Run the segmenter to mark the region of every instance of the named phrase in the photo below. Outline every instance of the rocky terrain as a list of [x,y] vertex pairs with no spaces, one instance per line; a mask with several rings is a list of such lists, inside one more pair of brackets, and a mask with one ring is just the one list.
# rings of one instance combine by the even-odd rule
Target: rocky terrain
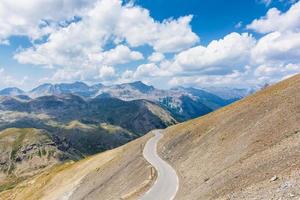
[[16,128],[9,128],[11,129],[6,129],[0,132],[0,187],[1,191],[11,188],[18,182],[42,171],[66,160],[78,160],[80,157],[74,148],[70,147],[66,142],[60,140],[60,142],[53,140],[45,130],[29,128],[18,129]]

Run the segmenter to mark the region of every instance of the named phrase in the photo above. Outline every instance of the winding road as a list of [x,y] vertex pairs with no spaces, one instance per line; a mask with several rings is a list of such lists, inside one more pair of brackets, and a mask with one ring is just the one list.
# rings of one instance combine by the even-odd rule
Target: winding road
[[157,131],[154,131],[155,136],[150,139],[149,139],[144,148],[143,155],[148,162],[155,168],[158,174],[157,180],[156,181],[149,191],[144,194],[140,199],[141,200],[172,200],[174,199],[178,189],[179,185],[179,180],[175,170],[165,161],[161,159],[157,153],[157,144],[158,142],[163,136],[160,130],[155,130]]

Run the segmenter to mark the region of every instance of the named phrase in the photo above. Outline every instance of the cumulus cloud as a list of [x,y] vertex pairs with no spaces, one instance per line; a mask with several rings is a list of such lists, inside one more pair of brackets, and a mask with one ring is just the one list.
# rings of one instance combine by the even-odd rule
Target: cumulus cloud
[[99,64],[98,59],[98,55],[102,52],[104,44],[105,45],[113,28],[111,21],[114,21],[112,13],[117,12],[120,6],[118,1],[109,1],[112,3],[107,3],[107,0],[98,1],[94,7],[83,14],[84,16],[80,22],[73,23],[66,27],[63,27],[56,31],[51,33],[48,39],[45,43],[35,45],[31,48],[25,49],[15,55],[15,58],[21,63],[33,64],[38,65],[59,66],[66,67],[64,66],[83,67]]
[[175,56],[174,60],[169,66],[170,70],[173,70],[174,74],[168,83],[171,85],[178,85],[182,84],[191,86],[196,85],[200,86],[209,84],[220,85],[251,85],[262,84],[266,82],[275,82],[289,76],[300,72],[299,64],[300,50],[300,29],[299,31],[300,1],[291,6],[289,10],[285,12],[281,12],[275,8],[271,8],[264,17],[255,20],[246,28],[251,29],[263,34],[261,37],[255,38],[251,35],[247,33],[242,34],[236,33],[231,33],[227,35],[222,39],[213,41],[206,46],[199,45],[181,52]]
[[118,45],[117,47],[111,50],[105,52],[99,55],[99,59],[103,62],[102,63],[109,65],[124,64],[129,62],[132,61],[140,60],[144,58],[142,54],[141,53],[136,51],[132,51],[126,46],[122,45]]
[[[192,31],[190,24],[192,16],[184,16],[177,19],[167,19],[161,22],[154,20],[150,15],[148,10],[132,4],[124,4],[119,0],[103,0],[93,1],[85,6],[80,6],[82,1],[74,1],[74,5],[70,6],[71,1],[62,1],[56,0],[45,12],[31,13],[31,10],[36,10],[36,5],[32,3],[33,7],[25,11],[22,11],[19,17],[24,20],[24,25],[20,31],[12,32],[7,31],[1,35],[4,37],[10,35],[26,35],[33,38],[39,38],[47,33],[47,39],[43,42],[33,43],[33,46],[25,49],[19,49],[13,57],[20,63],[25,64],[33,64],[57,70],[53,79],[60,80],[64,74],[71,71],[75,74],[73,78],[80,76],[87,77],[88,74],[92,74],[102,66],[109,66],[114,67],[119,64],[125,64],[130,62],[144,59],[142,53],[131,49],[137,47],[147,45],[153,48],[156,52],[148,59],[152,62],[158,62],[164,59],[163,52],[177,52],[191,47],[199,41],[199,37]],[[58,5],[64,5],[71,9],[52,16],[52,10],[56,9]],[[70,21],[61,26],[62,20],[66,20],[76,16],[78,16],[78,20]],[[50,19],[58,23],[54,25],[43,19]],[[5,21],[0,21],[0,27],[8,25]],[[11,2],[10,5],[13,9],[20,9],[17,5],[15,8]],[[1,8],[7,8],[7,4],[3,4]],[[107,46],[113,47],[108,51]],[[83,76],[81,71],[86,71]],[[38,19],[40,20],[34,21],[30,19]],[[29,30],[22,30],[26,28],[27,26]]]
[[282,64],[292,63],[299,62],[300,52],[300,32],[296,33],[291,32],[287,33],[282,33],[277,31],[268,34],[260,39],[255,47],[252,52],[252,58],[254,62],[262,64],[263,63],[269,63],[274,65],[274,66]]
[[272,82],[280,80],[284,77],[288,77],[292,74],[299,73],[300,71],[299,65],[300,47],[300,1],[291,6],[286,12],[282,12],[275,8],[271,8],[264,17],[254,20],[247,28],[255,31],[264,34],[258,41],[256,46],[252,50],[251,56],[252,62],[256,67],[254,71],[254,76],[261,81]]
[[283,13],[276,8],[272,8],[267,12],[266,16],[263,17],[259,19],[255,19],[252,23],[247,26],[247,28],[255,31],[259,33],[269,33],[275,31],[299,31],[300,29],[300,2],[296,2],[298,3],[293,4],[289,10],[287,12]]
[[148,58],[149,61],[152,62],[159,62],[163,60],[164,60],[165,57],[164,54],[157,52],[153,52]]
[[163,52],[176,52],[190,47],[199,41],[198,36],[192,32],[190,25],[192,19],[192,15],[188,16],[182,17],[176,20],[171,19],[163,21],[162,23],[156,21],[150,17],[149,11],[140,7],[130,6],[122,9],[119,23],[116,24],[116,36],[123,38],[132,46],[138,46],[142,45],[147,44],[153,47],[156,51]]
[[[87,9],[79,15],[82,19],[78,22],[74,22],[65,27],[60,27],[59,29],[52,31],[48,39],[45,43],[35,45],[31,48],[20,51],[15,57],[19,62],[50,66],[55,65],[72,65],[79,63],[93,64],[93,58],[97,58],[97,55],[101,53],[105,45],[112,42],[126,42],[131,46],[135,47],[146,44],[152,46],[155,50],[163,52],[175,52],[190,47],[200,40],[197,35],[193,33],[189,24],[193,16],[182,17],[176,20],[166,20],[162,23],[158,22],[151,18],[148,10],[132,5],[122,5],[121,1],[117,0],[101,0],[96,2],[92,9]],[[128,53],[128,48],[121,46],[113,53]],[[129,56],[135,59],[143,57],[135,51]],[[124,62],[124,57],[122,57],[120,62]],[[112,62],[119,62],[115,60]]]
[[160,73],[160,69],[158,68],[156,64],[152,63],[148,63],[150,64],[145,64],[138,66],[134,74],[134,77],[140,77],[157,76],[161,75]]
[[78,15],[85,9],[89,8],[94,2],[94,0],[46,0],[42,1],[36,0],[26,0],[28,1],[16,0],[13,1],[9,0],[1,0],[0,5],[0,40],[5,39],[12,35],[21,35],[28,36],[33,39],[36,39],[42,36],[51,32],[54,26],[45,26],[45,21],[48,21],[48,23],[55,22],[62,22],[66,20],[71,20],[74,16]]
[[210,72],[215,70],[230,71],[234,68],[246,65],[249,61],[250,53],[252,48],[255,44],[255,39],[250,35],[246,33],[241,34],[233,32],[227,35],[222,39],[213,41],[206,46],[199,46],[189,49],[178,54],[175,58],[175,64],[179,65],[183,70]]
[[113,79],[111,78],[115,77],[116,74],[114,68],[110,66],[104,66],[100,68],[99,73],[99,77],[102,79],[106,80],[109,79]]
[[259,66],[258,66],[255,71],[255,75],[258,77],[266,77],[275,78],[288,76],[290,74],[300,73],[300,64],[291,64],[271,66],[267,65],[268,64],[264,64]]

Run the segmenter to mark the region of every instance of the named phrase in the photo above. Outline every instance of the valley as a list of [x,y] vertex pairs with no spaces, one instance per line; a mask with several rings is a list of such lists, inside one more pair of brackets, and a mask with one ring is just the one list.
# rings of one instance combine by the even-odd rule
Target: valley
[[2,150],[0,152],[0,179],[1,191],[13,188],[20,182],[45,171],[54,166],[70,162],[78,161],[95,154],[118,147],[138,138],[155,129],[162,129],[188,119],[203,115],[228,104],[234,100],[225,100],[213,94],[202,90],[181,88],[169,90],[160,90],[139,82],[109,86],[98,84],[90,86],[80,82],[68,84],[44,84],[26,93],[18,88],[8,88],[0,91],[0,141]]

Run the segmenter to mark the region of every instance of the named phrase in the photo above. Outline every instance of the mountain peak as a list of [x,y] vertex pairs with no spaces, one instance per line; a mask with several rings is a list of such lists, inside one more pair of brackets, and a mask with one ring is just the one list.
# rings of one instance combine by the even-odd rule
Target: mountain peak
[[0,91],[0,95],[7,96],[14,96],[24,94],[24,91],[16,87],[8,87],[10,88],[6,88]]
[[127,84],[134,88],[138,90],[143,93],[146,93],[154,90],[155,88],[152,86],[147,85],[141,81],[138,81],[130,83]]

